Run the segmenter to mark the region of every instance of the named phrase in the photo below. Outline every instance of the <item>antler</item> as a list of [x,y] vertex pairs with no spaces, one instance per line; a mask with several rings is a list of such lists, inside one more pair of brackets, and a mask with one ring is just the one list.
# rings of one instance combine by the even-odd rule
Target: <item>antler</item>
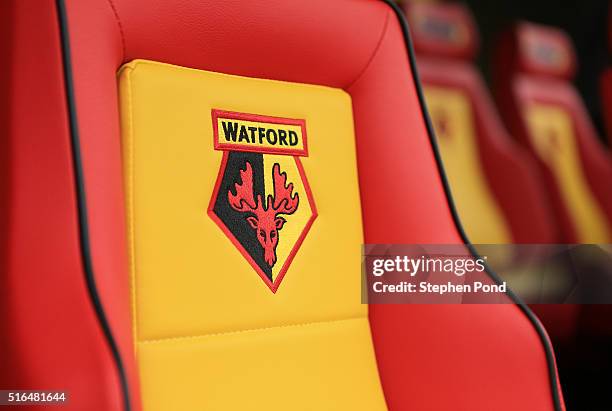
[[250,163],[246,161],[246,169],[240,171],[241,184],[235,183],[234,185],[236,193],[234,196],[231,191],[228,191],[228,200],[230,205],[234,210],[242,212],[251,211],[257,208],[253,196],[253,189],[252,168]]
[[280,173],[280,167],[277,162],[273,167],[274,193],[274,200],[273,207],[277,214],[292,214],[297,210],[299,199],[298,193],[295,193],[292,197],[293,183],[286,184],[286,180],[287,176],[285,172]]

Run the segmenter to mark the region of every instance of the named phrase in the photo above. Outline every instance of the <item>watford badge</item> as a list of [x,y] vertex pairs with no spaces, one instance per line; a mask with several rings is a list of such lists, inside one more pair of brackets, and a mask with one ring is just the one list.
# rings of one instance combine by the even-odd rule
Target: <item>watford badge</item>
[[300,158],[308,155],[305,121],[225,111],[212,109],[212,117],[215,149],[223,151],[223,157],[208,213],[273,292],[277,291],[280,284],[317,214],[316,209]]

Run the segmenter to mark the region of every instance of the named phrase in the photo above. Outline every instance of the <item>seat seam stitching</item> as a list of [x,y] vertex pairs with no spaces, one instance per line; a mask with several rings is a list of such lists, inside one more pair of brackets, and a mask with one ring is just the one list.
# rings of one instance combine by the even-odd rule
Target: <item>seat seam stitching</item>
[[119,29],[122,47],[122,61],[125,59],[126,49],[125,33],[117,10],[115,5],[112,0],[107,0],[109,5],[112,10],[114,17]]
[[352,321],[359,320],[367,320],[367,314],[358,316],[336,319],[289,324],[283,324],[274,326],[246,329],[202,334],[198,335],[183,336],[152,339],[148,339],[137,341],[140,344],[152,344],[179,341],[203,339],[211,337],[230,335],[234,335],[264,331],[275,330],[286,328],[292,328],[305,327],[315,325],[329,324]]
[[128,130],[127,147],[128,153],[126,157],[129,158],[128,175],[127,199],[128,204],[127,208],[128,216],[128,232],[130,252],[130,286],[131,292],[132,322],[133,342],[137,342],[137,322],[136,285],[136,277],[135,236],[134,219],[135,215],[134,210],[134,159],[135,155],[134,151],[133,112],[132,82],[131,75],[134,68],[128,68],[128,72],[126,73],[127,89],[128,121]]

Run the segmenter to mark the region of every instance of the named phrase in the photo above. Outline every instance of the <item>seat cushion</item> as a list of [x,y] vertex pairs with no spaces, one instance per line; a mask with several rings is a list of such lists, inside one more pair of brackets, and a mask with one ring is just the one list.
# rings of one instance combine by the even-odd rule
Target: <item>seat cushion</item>
[[525,119],[532,147],[535,153],[546,166],[555,182],[561,200],[571,217],[577,241],[584,243],[606,243],[612,240],[612,232],[608,226],[605,213],[591,189],[581,163],[580,150],[577,143],[572,118],[565,108],[556,104],[549,104],[532,101],[524,107]]
[[[385,409],[367,317],[367,305],[360,304],[360,260],[356,258],[363,240],[351,101],[347,92],[333,88],[234,76],[146,61],[135,61],[124,66],[120,75],[120,98],[131,273],[134,338],[140,372],[143,404],[146,410],[191,409],[248,409],[255,403],[270,409],[332,410],[340,408],[370,410]],[[270,210],[279,210],[271,218],[283,218],[282,227],[274,226],[276,245],[267,249],[257,240],[261,233],[269,242],[270,230],[265,225]],[[284,146],[266,130],[282,130],[287,127]],[[289,146],[289,132],[295,145]],[[275,260],[265,257],[269,251]],[[291,190],[281,197],[290,184]]]

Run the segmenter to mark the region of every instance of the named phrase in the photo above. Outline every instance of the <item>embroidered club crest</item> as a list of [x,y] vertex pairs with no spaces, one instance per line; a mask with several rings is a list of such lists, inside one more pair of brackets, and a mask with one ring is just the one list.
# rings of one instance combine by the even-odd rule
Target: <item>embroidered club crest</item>
[[308,156],[305,121],[241,113],[213,110],[212,114],[214,137],[214,149],[223,151],[223,158],[209,207],[208,213],[271,290],[276,292],[316,216],[316,209],[300,158]]

